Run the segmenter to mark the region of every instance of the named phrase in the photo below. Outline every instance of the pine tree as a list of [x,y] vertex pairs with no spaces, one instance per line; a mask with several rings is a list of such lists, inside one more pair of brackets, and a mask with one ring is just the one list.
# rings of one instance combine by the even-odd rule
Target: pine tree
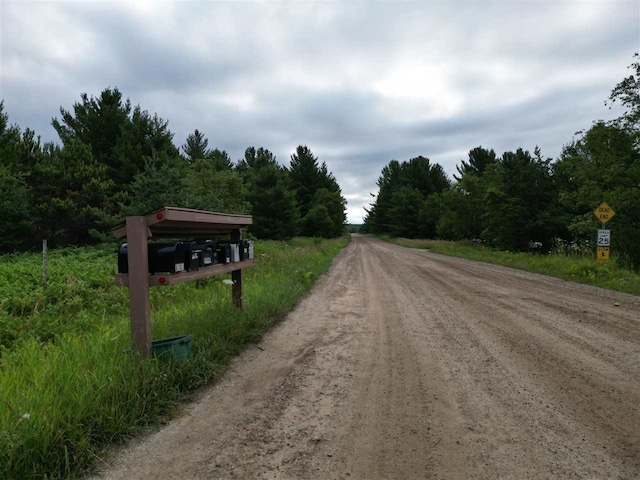
[[146,158],[144,171],[137,174],[131,183],[125,211],[125,215],[140,215],[146,212],[165,206],[185,206],[187,194],[184,181],[187,170],[185,165],[180,166],[168,159],[161,159],[155,151],[151,157]]
[[185,190],[185,207],[213,211],[244,214],[251,209],[247,200],[247,192],[246,187],[240,175],[234,171],[225,171],[217,170],[212,162],[208,159],[197,159],[184,178],[183,186]]
[[461,161],[461,165],[456,166],[459,176],[453,175],[456,181],[460,182],[461,178],[469,174],[473,174],[481,177],[488,165],[497,163],[497,158],[494,150],[490,150],[484,149],[481,145],[468,152],[468,162],[464,160]]
[[378,180],[379,192],[374,205],[365,218],[366,230],[375,233],[397,236],[415,237],[420,236],[433,237],[440,212],[440,208],[434,208],[434,202],[429,200],[431,196],[438,195],[449,188],[449,181],[442,167],[437,164],[431,164],[428,158],[420,156],[401,163],[396,160],[392,160],[384,167]]
[[274,155],[268,149],[251,147],[247,148],[243,159],[239,161],[236,170],[242,177],[249,192],[249,200],[253,217],[253,224],[249,230],[257,237],[263,239],[284,239],[292,237],[298,233],[299,214],[296,202],[295,192],[291,187],[287,169],[279,165]]
[[296,204],[295,193],[290,189],[287,174],[284,170],[273,164],[267,163],[256,168],[249,196],[252,206],[253,224],[249,230],[257,237],[263,239],[273,239],[280,240],[290,238],[296,234],[298,228],[299,214]]
[[97,163],[106,166],[106,177],[112,181],[112,193],[126,191],[136,174],[145,170],[145,158],[151,157],[154,151],[158,153],[166,153],[168,157],[175,157],[180,154],[172,143],[173,135],[168,128],[168,122],[155,115],[151,115],[139,106],[133,107],[129,99],[124,100],[121,92],[116,88],[103,90],[98,98],[90,97],[85,93],[81,94],[81,101],[74,104],[73,113],[60,107],[61,121],[54,117],[52,124],[64,145],[79,141],[90,148],[90,152]]
[[17,125],[10,125],[8,116],[4,111],[4,102],[0,101],[0,208],[3,213],[0,219],[0,251],[11,251],[31,243],[31,235],[33,224],[33,217],[30,206],[30,189],[25,180],[30,173],[20,161],[20,145],[22,140],[20,129]]
[[[341,190],[333,174],[329,172],[325,162],[319,165],[318,160],[307,146],[297,146],[296,153],[291,156],[290,175],[292,186],[295,190],[299,210],[301,215],[302,233],[308,236],[326,236],[333,237],[341,235],[344,231],[346,218],[345,210],[346,200],[342,197]],[[309,219],[305,218],[313,210],[313,215]],[[326,222],[325,214],[329,220]]]
[[109,193],[113,185],[106,175],[106,167],[94,160],[89,147],[78,141],[71,140],[61,149],[52,145],[46,145],[35,166],[32,175],[39,180],[32,185],[35,213],[38,219],[37,229],[39,238],[46,238],[57,244],[70,244],[87,243],[93,240],[110,225],[114,223],[114,216],[117,206]]
[[0,165],[0,209],[4,212],[0,219],[0,251],[6,252],[15,250],[32,243],[33,216],[31,215],[31,211],[29,199],[29,190],[23,178],[23,175],[14,175],[7,167]]
[[208,139],[203,136],[205,135],[196,128],[193,133],[188,136],[185,144],[182,145],[182,149],[187,158],[190,165],[198,159],[206,158],[211,153],[208,149]]
[[292,154],[289,169],[292,187],[296,192],[296,197],[300,213],[303,218],[313,206],[313,199],[316,191],[321,185],[321,177],[318,162],[318,160],[307,146],[299,145],[296,150],[296,153]]

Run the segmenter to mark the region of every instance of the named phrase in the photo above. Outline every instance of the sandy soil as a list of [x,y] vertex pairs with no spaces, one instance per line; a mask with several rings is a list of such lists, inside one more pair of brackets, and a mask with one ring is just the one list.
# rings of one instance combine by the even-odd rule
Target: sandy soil
[[417,479],[640,478],[640,298],[500,267],[408,249],[356,235],[353,241],[337,258],[330,272],[320,280],[308,298],[281,324],[235,361],[223,380],[163,429],[137,442],[107,460],[111,467],[98,478],[283,479]]

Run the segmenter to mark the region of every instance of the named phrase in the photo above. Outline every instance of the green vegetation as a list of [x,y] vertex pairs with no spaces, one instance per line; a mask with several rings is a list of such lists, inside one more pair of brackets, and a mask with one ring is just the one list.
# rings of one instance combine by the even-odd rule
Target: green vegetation
[[607,202],[617,214],[606,227],[612,230],[612,250],[620,264],[640,271],[640,63],[632,63],[633,74],[616,86],[609,97],[611,103],[618,102],[628,110],[619,118],[609,122],[598,121],[574,140],[566,144],[558,160],[543,157],[538,147],[532,153],[521,148],[498,155],[493,151],[480,146],[469,151],[467,159],[460,162],[453,182],[449,182],[439,165],[430,163],[429,158],[417,157],[405,162],[391,161],[383,168],[378,181],[379,192],[364,221],[361,232],[411,238],[436,238],[448,240],[480,240],[486,245],[514,252],[538,251],[551,252],[555,244],[562,242],[590,249],[595,256],[596,230],[602,226],[592,213],[601,202]]
[[579,252],[569,255],[565,251],[546,254],[535,254],[519,252],[500,251],[483,245],[476,245],[471,242],[465,241],[453,242],[453,241],[394,238],[384,235],[379,235],[380,239],[410,248],[426,249],[436,253],[491,263],[552,276],[563,279],[610,289],[632,294],[640,295],[640,275],[628,269],[623,268],[615,255],[611,259],[610,263],[605,265],[597,264],[594,256],[589,253]]
[[345,200],[334,176],[307,146],[300,145],[291,156],[289,167],[279,164],[273,154],[265,148],[248,147],[243,158],[234,163],[226,152],[209,146],[209,140],[197,129],[188,136],[181,152],[175,145],[167,121],[131,104],[117,88],[106,88],[97,98],[83,93],[70,111],[60,107],[60,117],[52,120],[62,145],[51,142],[43,144],[34,131],[11,124],[0,100],[0,205],[8,212],[0,221],[0,229],[4,234],[0,242],[0,252],[21,251],[35,246],[44,238],[52,246],[85,245],[107,240],[109,227],[128,215],[138,215],[165,205],[231,213],[252,214],[255,222],[249,229],[257,238],[282,240],[298,235],[336,238],[345,232]]
[[131,345],[127,289],[114,287],[116,248],[112,246],[70,248],[50,250],[47,286],[42,285],[41,257],[35,254],[21,253],[0,256],[0,478],[72,478],[95,464],[106,445],[128,439],[146,425],[165,420],[193,389],[218,377],[229,361],[249,343],[256,342],[267,329],[282,318],[310,288],[318,276],[328,269],[336,253],[349,242],[347,236],[332,240],[294,238],[289,242],[261,241],[256,244],[255,268],[245,270],[245,309],[241,313],[231,306],[231,287],[221,282],[225,275],[178,285],[151,289],[153,335],[157,339],[193,334],[193,350],[187,362],[142,358],[124,351]]

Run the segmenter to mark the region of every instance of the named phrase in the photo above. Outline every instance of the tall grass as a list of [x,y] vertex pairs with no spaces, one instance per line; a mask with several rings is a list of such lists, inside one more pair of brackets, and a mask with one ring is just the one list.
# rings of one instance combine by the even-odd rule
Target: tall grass
[[191,390],[216,378],[247,343],[257,341],[269,326],[282,319],[329,266],[336,253],[348,242],[347,237],[335,240],[295,239],[287,243],[257,242],[255,268],[245,270],[245,309],[241,312],[232,307],[230,286],[222,283],[223,276],[172,286],[151,289],[153,335],[154,339],[193,334],[193,350],[188,360],[144,359],[125,351],[131,344],[128,314],[128,291],[113,285],[115,251],[101,247],[51,251],[49,269],[50,283],[41,286],[41,264],[38,255],[11,255],[0,258],[0,300],[2,307],[0,321],[0,478],[72,478],[96,464],[105,445],[128,439],[144,426],[170,416]]
[[606,288],[636,295],[640,295],[640,274],[623,267],[616,256],[612,254],[611,261],[607,264],[597,264],[594,256],[575,255],[569,256],[563,253],[541,254],[507,252],[489,248],[482,245],[476,245],[469,242],[453,242],[433,240],[421,240],[380,236],[382,240],[413,248],[426,249],[437,253],[491,263],[557,277],[563,279]]

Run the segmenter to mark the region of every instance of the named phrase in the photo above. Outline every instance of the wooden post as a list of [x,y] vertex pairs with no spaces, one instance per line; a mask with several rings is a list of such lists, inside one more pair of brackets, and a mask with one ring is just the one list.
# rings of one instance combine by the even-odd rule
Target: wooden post
[[43,260],[43,286],[46,285],[47,281],[47,241],[45,238],[43,241],[43,248],[42,252]]
[[[233,305],[241,310],[243,309],[243,278],[242,269],[232,271],[232,281],[234,282],[232,288],[232,299]],[[242,240],[242,233],[240,229],[234,229],[231,233],[231,241],[238,241]]]
[[148,233],[145,216],[131,216],[126,218],[129,286],[130,296],[131,331],[135,349],[144,357],[148,357],[151,351],[152,337],[150,318],[149,280],[147,237]]

